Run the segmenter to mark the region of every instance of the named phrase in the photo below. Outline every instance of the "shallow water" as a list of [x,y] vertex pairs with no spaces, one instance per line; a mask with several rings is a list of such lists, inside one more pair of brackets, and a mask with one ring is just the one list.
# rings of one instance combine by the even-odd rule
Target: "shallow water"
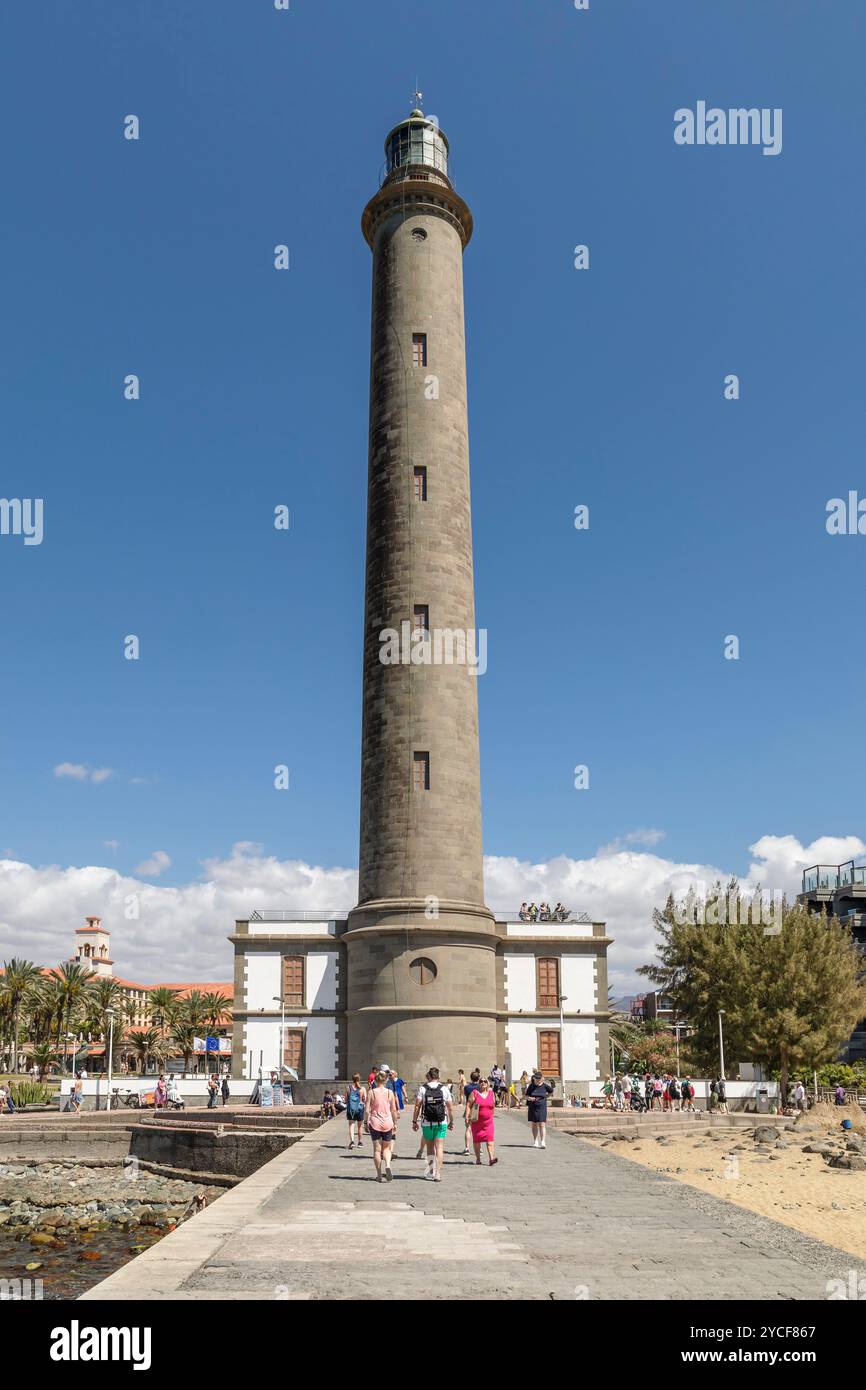
[[[15,1239],[6,1234],[0,1234],[0,1280],[15,1280],[34,1281],[29,1297],[39,1297],[37,1281],[42,1281],[41,1296],[43,1300],[73,1300],[134,1258],[137,1253],[153,1244],[168,1232],[155,1230],[138,1230],[132,1233],[115,1230],[84,1233],[75,1239],[57,1241],[56,1245],[32,1244],[27,1238]],[[27,1271],[25,1265],[38,1262],[39,1268]],[[23,1292],[27,1297],[28,1285]]]

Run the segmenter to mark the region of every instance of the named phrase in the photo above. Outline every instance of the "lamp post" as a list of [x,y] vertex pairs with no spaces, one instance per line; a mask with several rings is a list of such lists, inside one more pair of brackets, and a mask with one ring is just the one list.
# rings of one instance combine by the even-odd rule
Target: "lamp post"
[[560,1027],[560,1062],[563,1109],[566,1105],[565,1087],[564,1028],[564,1024],[563,1003],[567,1000],[567,996],[560,994],[559,999]]
[[272,997],[274,1002],[278,1002],[281,1007],[280,1038],[279,1045],[278,1074],[278,1080],[282,1086],[282,1075],[284,1060],[285,1007],[284,995]]
[[720,1079],[725,1080],[725,1075],[724,1043],[723,1034],[723,1017],[726,1011],[723,1009],[718,1010],[719,1028],[720,1064]]
[[113,1009],[106,1010],[109,1022],[108,1062],[107,1067],[107,1101],[106,1108],[110,1113],[111,1107],[111,1087],[113,1064],[113,1032],[115,1013]]
[[679,1033],[680,1027],[685,1026],[678,1020],[674,1025],[675,1030],[676,1046],[677,1078],[680,1074],[680,1046]]

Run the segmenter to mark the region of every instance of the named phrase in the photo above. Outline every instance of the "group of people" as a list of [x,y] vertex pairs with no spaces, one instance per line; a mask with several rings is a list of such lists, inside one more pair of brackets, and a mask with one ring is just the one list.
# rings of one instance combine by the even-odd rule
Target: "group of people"
[[[411,1122],[413,1134],[420,1134],[420,1145],[415,1157],[424,1160],[424,1179],[436,1182],[442,1181],[446,1137],[454,1128],[456,1116],[462,1115],[464,1130],[464,1158],[474,1153],[475,1166],[482,1166],[482,1149],[491,1167],[496,1165],[494,1112],[498,1104],[497,1095],[504,1091],[507,1096],[515,1090],[507,1085],[503,1069],[496,1067],[498,1090],[494,1090],[493,1079],[475,1067],[467,1081],[463,1069],[458,1070],[458,1083],[442,1081],[438,1068],[431,1067],[416,1092]],[[355,1073],[341,1100],[348,1121],[348,1149],[362,1148],[364,1133],[371,1139],[376,1182],[392,1182],[400,1114],[408,1108],[406,1084],[386,1063],[371,1071],[364,1086],[360,1073]],[[547,1102],[555,1087],[537,1070],[526,1081],[524,1092],[535,1148],[546,1148]],[[332,1116],[337,1114],[337,1096],[329,1092],[333,1107]]]
[[566,909],[559,901],[552,910],[547,903],[543,902],[539,905],[523,902],[518,913],[519,920],[531,922],[542,921],[565,922],[570,915],[570,909]]
[[[645,1072],[642,1076],[625,1072],[607,1076],[602,1088],[603,1107],[620,1111],[629,1110],[656,1110],[666,1112],[694,1111],[695,1088],[690,1076],[681,1078],[671,1073],[660,1074]],[[710,1089],[710,1107],[727,1114],[727,1103],[725,1083],[723,1078],[713,1082]]]

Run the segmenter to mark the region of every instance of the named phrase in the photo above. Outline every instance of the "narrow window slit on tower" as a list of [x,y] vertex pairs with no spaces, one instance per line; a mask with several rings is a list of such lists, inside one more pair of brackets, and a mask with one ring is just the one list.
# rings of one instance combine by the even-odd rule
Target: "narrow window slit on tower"
[[430,759],[429,752],[414,752],[413,757],[413,787],[415,791],[425,791],[430,789]]
[[413,366],[418,367],[427,367],[427,337],[426,333],[413,333],[412,338],[412,354]]
[[424,466],[415,466],[413,472],[413,498],[416,502],[421,501],[426,502],[427,498],[427,468]]
[[429,605],[416,604],[413,608],[414,624],[414,632],[415,636],[429,637]]

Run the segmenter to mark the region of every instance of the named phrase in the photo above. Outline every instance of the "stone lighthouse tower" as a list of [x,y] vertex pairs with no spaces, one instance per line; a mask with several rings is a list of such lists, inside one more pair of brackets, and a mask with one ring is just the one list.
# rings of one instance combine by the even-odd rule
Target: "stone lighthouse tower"
[[436,1064],[446,1077],[462,1065],[489,1065],[496,1055],[496,932],[483,897],[475,630],[462,271],[462,255],[472,233],[472,215],[448,178],[449,141],[417,108],[386,137],[385,178],[363,213],[362,230],[373,254],[368,501],[364,638],[359,900],[346,931],[349,1073],[385,1061],[413,1080]]

